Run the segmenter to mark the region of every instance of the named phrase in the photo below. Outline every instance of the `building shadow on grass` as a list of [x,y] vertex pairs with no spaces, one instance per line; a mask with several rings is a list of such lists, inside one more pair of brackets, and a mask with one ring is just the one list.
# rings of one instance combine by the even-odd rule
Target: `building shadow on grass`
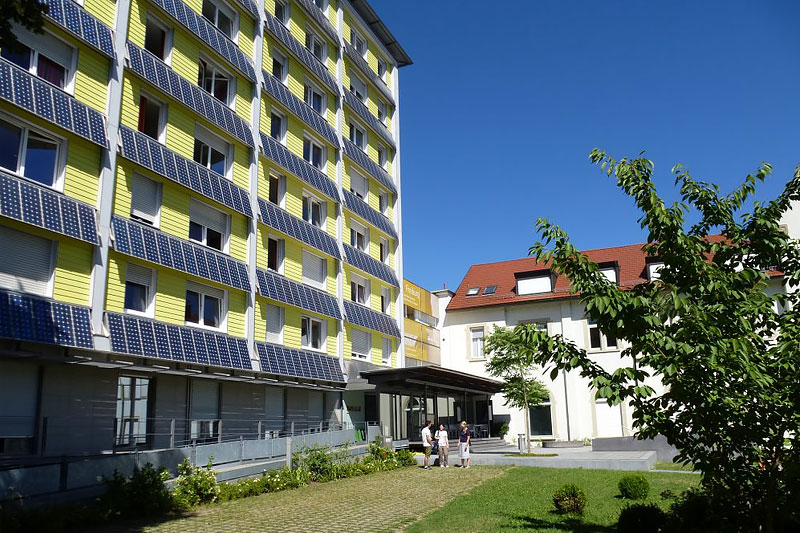
[[618,531],[615,526],[608,526],[586,522],[579,518],[573,517],[564,517],[553,512],[553,519],[545,519],[522,515],[513,515],[512,517],[516,522],[512,528],[519,529],[537,531],[544,529],[550,529],[567,532],[584,533],[610,533]]

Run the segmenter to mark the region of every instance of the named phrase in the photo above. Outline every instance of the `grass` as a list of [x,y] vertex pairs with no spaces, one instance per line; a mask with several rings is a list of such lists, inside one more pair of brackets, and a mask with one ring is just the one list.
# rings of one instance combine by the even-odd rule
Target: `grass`
[[[621,509],[630,502],[618,496],[617,482],[626,472],[598,470],[517,467],[507,471],[501,476],[491,479],[466,494],[459,496],[407,528],[407,533],[421,533],[441,528],[442,524],[453,524],[454,518],[458,523],[458,530],[462,532],[489,532],[516,531],[522,529],[544,532],[616,532],[616,523]],[[666,510],[670,502],[661,498],[658,494],[668,489],[676,494],[699,483],[699,477],[678,473],[648,472],[644,474],[650,482],[650,496],[644,503],[654,502]],[[553,512],[552,493],[566,483],[576,483],[588,493],[588,503],[584,516],[580,518],[558,515]]]
[[654,470],[663,470],[680,471],[693,472],[694,468],[692,465],[688,464],[668,462],[656,462],[653,467]]

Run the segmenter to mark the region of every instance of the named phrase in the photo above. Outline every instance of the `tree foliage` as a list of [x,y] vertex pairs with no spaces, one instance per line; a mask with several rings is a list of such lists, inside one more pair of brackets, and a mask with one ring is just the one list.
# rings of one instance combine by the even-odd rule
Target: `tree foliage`
[[18,44],[12,28],[12,23],[18,23],[28,29],[37,33],[41,33],[44,22],[44,16],[47,12],[47,6],[45,2],[38,0],[0,0],[0,48],[13,48]]
[[528,409],[539,405],[549,400],[549,391],[543,382],[527,375],[533,364],[533,354],[528,348],[514,333],[512,329],[496,327],[486,341],[486,350],[489,357],[487,364],[487,370],[492,376],[504,379],[503,392],[505,401],[504,405],[511,406],[518,409]]
[[[642,157],[616,160],[596,148],[589,156],[635,203],[642,213],[640,223],[649,235],[643,252],[664,262],[659,278],[631,287],[620,287],[606,280],[597,266],[577,250],[563,230],[543,218],[536,222],[542,240],[529,249],[531,255],[571,281],[571,288],[603,332],[625,342],[619,369],[608,372],[587,355],[586,351],[559,335],[551,336],[532,325],[518,325],[513,333],[524,346],[524,363],[549,369],[553,378],[562,370],[580,372],[609,403],[629,402],[633,409],[633,425],[641,439],[662,434],[681,451],[678,460],[692,463],[702,472],[704,487],[723,508],[733,529],[773,531],[797,526],[800,499],[797,440],[800,428],[800,303],[796,289],[800,276],[800,248],[780,228],[780,218],[800,196],[800,173],[790,180],[776,200],[754,203],[750,211],[743,210],[759,183],[771,173],[771,166],[763,164],[731,193],[724,196],[716,185],[694,180],[681,165],[672,168],[682,201],[669,206],[658,196],[653,180],[654,163]],[[781,272],[788,291],[767,291],[775,272]],[[696,209],[699,221],[689,226],[686,219]],[[665,391],[658,396],[652,385],[660,381]]]

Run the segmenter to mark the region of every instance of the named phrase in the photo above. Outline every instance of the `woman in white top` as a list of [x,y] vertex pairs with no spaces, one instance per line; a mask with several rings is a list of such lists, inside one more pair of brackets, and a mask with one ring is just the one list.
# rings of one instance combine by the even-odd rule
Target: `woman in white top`
[[448,455],[449,443],[447,431],[442,423],[439,427],[435,434],[435,438],[438,440],[438,454],[440,467],[448,467]]

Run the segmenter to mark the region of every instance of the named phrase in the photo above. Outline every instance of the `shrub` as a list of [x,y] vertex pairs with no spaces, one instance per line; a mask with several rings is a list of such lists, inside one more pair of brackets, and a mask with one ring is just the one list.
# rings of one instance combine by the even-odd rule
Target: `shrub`
[[216,473],[212,468],[211,459],[206,467],[194,467],[187,458],[178,466],[179,475],[176,481],[176,487],[173,493],[173,499],[178,509],[189,509],[199,504],[212,503],[216,501],[220,493],[220,487],[216,480]]
[[641,474],[630,474],[622,477],[619,481],[618,486],[620,494],[624,499],[641,500],[648,498],[650,487],[649,482],[645,476]]
[[553,502],[556,512],[563,514],[582,514],[587,503],[588,499],[584,490],[576,484],[567,484],[556,490],[553,496]]
[[169,472],[164,468],[157,470],[148,462],[143,468],[135,470],[132,476],[124,476],[115,471],[113,476],[110,480],[106,480],[107,491],[101,499],[101,508],[106,516],[137,517],[143,516],[147,517],[161,515],[171,510],[173,503],[171,495],[165,483],[170,477]]
[[652,503],[648,504],[637,503],[629,505],[622,509],[619,518],[617,526],[619,533],[630,533],[653,532],[658,532],[665,523],[666,513],[657,505]]

